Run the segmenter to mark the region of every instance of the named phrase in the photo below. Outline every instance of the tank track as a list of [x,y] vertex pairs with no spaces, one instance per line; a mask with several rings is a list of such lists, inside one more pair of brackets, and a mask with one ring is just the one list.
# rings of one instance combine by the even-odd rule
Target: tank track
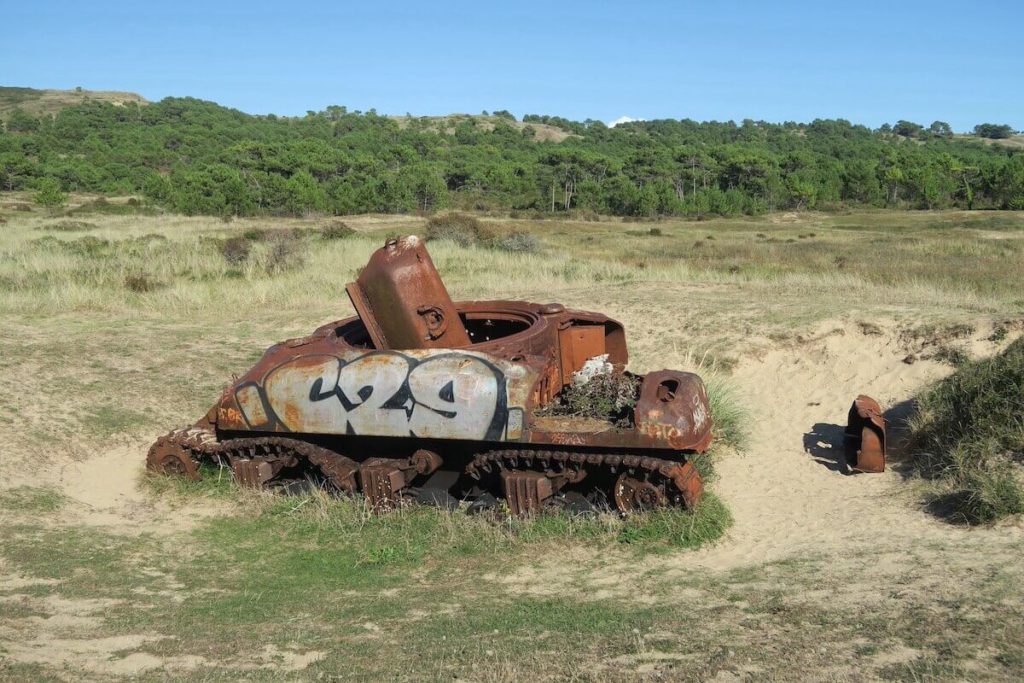
[[536,510],[557,495],[562,488],[599,473],[618,474],[612,492],[615,503],[620,512],[627,513],[673,505],[681,505],[691,509],[699,503],[703,490],[700,474],[690,461],[679,462],[648,456],[526,449],[507,449],[486,452],[476,455],[466,468],[466,473],[476,480],[497,470],[502,478],[505,495],[514,514]]
[[[241,485],[257,488],[266,485],[287,468],[298,467],[303,460],[317,467],[331,487],[342,493],[354,493],[357,489],[355,476],[359,466],[354,461],[333,451],[303,441],[281,437],[259,437],[232,439],[220,443],[213,431],[192,427],[175,430],[160,438],[151,448],[147,457],[147,469],[168,474],[184,474],[193,481],[199,479],[199,465],[204,461],[230,467]],[[168,464],[170,458],[176,458],[180,465]]]
[[[297,477],[305,476],[301,465],[308,463],[318,468],[328,486],[340,493],[351,494],[361,489],[374,510],[383,511],[401,505],[402,495],[418,474],[429,474],[439,468],[442,459],[428,451],[419,451],[408,459],[369,458],[361,464],[328,449],[299,440],[276,436],[229,439],[220,443],[213,431],[194,427],[179,429],[159,438],[149,451],[146,467],[156,472],[181,475],[198,481],[200,464],[204,461],[230,467],[238,483],[258,489],[279,481],[279,477],[294,468]],[[700,501],[703,489],[701,477],[692,463],[638,455],[523,448],[486,451],[473,456],[463,472],[477,482],[490,475],[498,475],[511,512],[517,515],[533,512],[560,500],[566,488],[585,479],[616,477],[612,490],[614,504],[623,514],[677,504],[691,509]]]

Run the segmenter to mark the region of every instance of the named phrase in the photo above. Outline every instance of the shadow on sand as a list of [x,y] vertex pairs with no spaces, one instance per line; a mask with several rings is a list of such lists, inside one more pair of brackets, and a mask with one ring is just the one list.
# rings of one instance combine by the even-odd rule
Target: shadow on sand
[[815,461],[830,470],[846,474],[850,473],[845,457],[843,447],[843,440],[844,426],[828,423],[816,423],[803,437],[804,450],[812,456]]

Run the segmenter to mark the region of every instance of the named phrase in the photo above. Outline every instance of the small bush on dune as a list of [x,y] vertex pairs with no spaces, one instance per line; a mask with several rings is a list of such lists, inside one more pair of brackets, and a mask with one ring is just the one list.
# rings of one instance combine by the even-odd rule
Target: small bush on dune
[[130,273],[124,277],[124,286],[131,291],[138,293],[144,293],[153,291],[164,285],[144,272]]
[[476,217],[467,214],[454,212],[433,216],[427,221],[426,240],[449,240],[463,247],[467,247],[479,244],[485,239],[485,232],[481,223]]
[[245,230],[241,236],[253,242],[267,242],[279,240],[299,240],[315,233],[317,231],[312,228],[290,227],[280,227],[276,228],[250,228]]
[[50,234],[31,241],[33,245],[39,248],[50,250],[61,250],[70,254],[89,257],[99,257],[106,256],[111,244],[108,240],[88,235],[72,240],[60,240]]
[[294,237],[290,238],[279,237],[270,242],[266,260],[266,268],[269,273],[274,274],[301,267],[305,262],[305,255],[304,244]]
[[515,231],[499,234],[484,227],[480,220],[469,214],[453,212],[432,217],[426,224],[426,240],[448,240],[462,247],[479,246],[512,253],[537,253],[541,251],[542,244],[536,236],[522,231]]
[[537,253],[541,251],[541,243],[539,239],[530,233],[516,231],[500,236],[494,238],[491,242],[491,247],[497,250],[515,253]]
[[252,229],[241,235],[214,241],[225,260],[229,265],[237,267],[249,262],[262,266],[268,274],[276,274],[301,266],[305,263],[306,231],[286,229],[266,230]]
[[912,419],[911,450],[917,472],[937,483],[936,501],[949,509],[953,515],[972,523],[992,521],[1008,515],[1024,513],[1024,339],[1019,339],[996,357],[963,364],[955,374],[937,383],[918,397],[918,414]]
[[37,191],[33,198],[36,203],[42,206],[50,208],[58,208],[64,206],[67,202],[68,198],[68,194],[63,191],[60,185],[56,180],[49,178],[44,178],[39,182]]
[[115,203],[108,201],[105,197],[101,196],[66,212],[66,215],[71,216],[86,214],[115,215],[156,215],[158,212],[154,207],[144,204],[135,198],[131,198],[125,203]]
[[320,234],[321,238],[325,240],[334,240],[347,238],[356,234],[356,231],[342,221],[333,221],[321,229]]
[[220,250],[225,260],[232,265],[239,265],[247,261],[252,250],[252,241],[243,236],[229,238],[221,243]]
[[85,231],[93,229],[97,227],[94,223],[84,221],[68,220],[62,220],[52,224],[43,226],[38,229],[48,231],[66,232],[81,231]]

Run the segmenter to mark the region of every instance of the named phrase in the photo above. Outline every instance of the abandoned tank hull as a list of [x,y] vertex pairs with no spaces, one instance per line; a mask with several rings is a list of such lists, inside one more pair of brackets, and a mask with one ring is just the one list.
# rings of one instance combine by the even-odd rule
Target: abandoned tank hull
[[[503,495],[513,513],[521,514],[552,504],[586,505],[604,498],[624,512],[670,504],[695,505],[703,486],[689,455],[707,449],[713,431],[704,384],[696,375],[666,369],[635,378],[636,394],[629,409],[615,419],[550,414],[566,387],[589,380],[587,374],[622,375],[628,359],[622,325],[602,314],[570,310],[561,305],[503,301],[454,303],[431,289],[433,265],[421,244],[387,243],[382,257],[411,262],[413,278],[394,263],[371,263],[349,290],[359,316],[324,325],[308,336],[275,344],[252,369],[225,388],[218,403],[195,426],[166,435],[152,447],[147,463],[152,470],[197,477],[202,460],[228,465],[241,484],[266,488],[308,479],[345,494],[361,491],[376,510],[394,507],[411,498],[451,506],[461,500],[490,502]],[[400,296],[409,286],[419,298],[388,320]],[[388,326],[406,334],[403,347],[424,339],[423,348],[388,349],[396,335]],[[451,328],[459,334],[442,339]]]

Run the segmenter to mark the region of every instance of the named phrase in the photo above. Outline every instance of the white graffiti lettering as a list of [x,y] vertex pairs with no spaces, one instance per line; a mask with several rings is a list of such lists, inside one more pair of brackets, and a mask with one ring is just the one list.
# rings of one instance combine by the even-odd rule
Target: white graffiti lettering
[[416,436],[430,438],[502,440],[508,416],[506,379],[500,369],[483,359],[472,355],[448,352],[420,357],[393,352],[371,352],[347,362],[332,355],[310,355],[288,361],[269,372],[259,390],[261,401],[253,394],[256,385],[250,384],[238,389],[236,397],[250,427],[274,429],[276,424],[292,432],[377,436]]
[[409,388],[417,403],[411,415],[410,429],[416,436],[465,439],[483,438],[494,419],[498,395],[498,378],[490,367],[473,356],[447,355],[434,358],[417,366],[409,375]]
[[[410,362],[399,354],[375,354],[361,357],[345,365],[341,370],[338,386],[338,398],[345,397],[353,404],[346,406],[349,432],[361,435],[389,436],[407,433],[409,402],[399,393],[410,371]],[[391,406],[388,402],[401,404]]]

